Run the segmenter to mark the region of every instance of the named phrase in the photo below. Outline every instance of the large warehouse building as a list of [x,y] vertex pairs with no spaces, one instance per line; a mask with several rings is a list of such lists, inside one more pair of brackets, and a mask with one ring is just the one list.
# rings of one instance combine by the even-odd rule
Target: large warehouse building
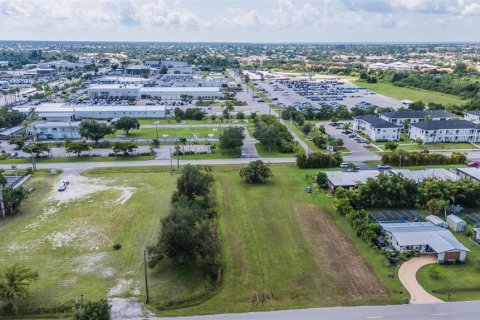
[[[124,116],[135,118],[164,118],[166,112],[164,106],[145,106],[134,105],[122,106],[100,105],[91,106],[63,104],[61,103],[45,103],[34,107],[39,116],[39,119],[49,121],[58,121],[79,120],[84,118],[105,119],[105,120],[123,117]],[[30,107],[20,107],[16,109],[20,112],[27,114],[29,111]]]
[[92,85],[87,89],[88,95],[92,98],[124,98],[133,97],[137,99],[159,98],[163,100],[179,100],[184,96],[190,96],[196,99],[200,98],[205,99],[213,99],[221,97],[223,95],[219,87],[146,87],[135,85],[105,84],[101,84],[99,85]]

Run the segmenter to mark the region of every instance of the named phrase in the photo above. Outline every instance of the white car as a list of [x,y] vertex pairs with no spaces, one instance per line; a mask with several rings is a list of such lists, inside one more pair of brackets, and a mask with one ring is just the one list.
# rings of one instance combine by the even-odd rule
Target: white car
[[349,164],[347,163],[341,163],[340,166],[340,168],[345,169],[349,168]]
[[60,183],[57,189],[57,190],[61,192],[66,190],[67,186],[66,184],[62,182],[63,183]]

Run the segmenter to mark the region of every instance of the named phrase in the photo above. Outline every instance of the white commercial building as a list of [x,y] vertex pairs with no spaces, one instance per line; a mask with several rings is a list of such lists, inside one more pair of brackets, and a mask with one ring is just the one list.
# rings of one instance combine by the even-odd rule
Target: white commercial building
[[[141,106],[137,105],[118,106],[110,105],[97,105],[93,106],[64,104],[60,103],[45,103],[34,107],[40,119],[48,121],[60,121],[77,120],[86,118],[101,119],[106,119],[104,120],[119,118],[125,116],[135,118],[165,118],[165,106],[154,105],[150,106],[145,105]],[[16,110],[27,115],[31,106],[27,106],[25,107],[18,107]]]
[[51,140],[80,139],[79,128],[80,122],[69,121],[61,122],[38,121],[31,124],[29,129],[33,136],[34,140]]
[[156,83],[154,79],[145,78],[133,77],[123,77],[107,76],[109,77],[104,77],[97,80],[98,84],[123,84],[127,85],[128,84],[139,85],[148,86],[152,86]]
[[365,133],[372,141],[398,141],[400,137],[401,126],[391,123],[385,120],[372,115],[366,115],[362,116],[358,116],[353,118],[353,129],[356,131],[361,131]]
[[195,99],[213,99],[222,97],[223,95],[218,87],[146,87],[135,85],[105,84],[107,85],[92,85],[87,89],[88,95],[92,98],[127,98],[132,97],[138,99],[159,98],[163,100],[178,100],[182,98],[182,96],[189,96]]
[[425,143],[440,142],[478,142],[480,138],[480,127],[479,125],[466,120],[442,120],[440,121],[426,121],[410,124],[409,134],[410,140],[420,140]]
[[457,240],[453,234],[447,229],[435,225],[430,222],[393,222],[389,223],[380,223],[382,229],[385,234],[387,239],[395,249],[402,253],[409,251],[417,250],[422,254],[437,254],[438,262],[442,263],[447,262],[465,261],[466,255],[470,250]]

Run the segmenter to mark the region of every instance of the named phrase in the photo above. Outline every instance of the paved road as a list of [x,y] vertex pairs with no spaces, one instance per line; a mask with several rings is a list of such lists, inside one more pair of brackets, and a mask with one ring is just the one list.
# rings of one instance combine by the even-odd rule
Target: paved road
[[436,256],[428,255],[427,256],[415,257],[406,262],[402,264],[399,270],[398,276],[400,280],[409,293],[411,298],[410,303],[416,304],[435,303],[439,303],[443,302],[443,301],[432,295],[425,290],[418,282],[416,278],[416,274],[419,269],[424,266],[430,264],[434,264],[438,262]]
[[311,320],[355,320],[374,319],[397,320],[427,320],[431,319],[454,320],[470,320],[479,319],[480,311],[480,301],[474,301],[472,302],[457,302],[437,304],[415,304],[384,306],[339,307],[331,308],[319,308],[265,312],[259,312],[239,314],[228,314],[174,318],[157,318],[157,319],[180,320],[290,320],[294,319]]

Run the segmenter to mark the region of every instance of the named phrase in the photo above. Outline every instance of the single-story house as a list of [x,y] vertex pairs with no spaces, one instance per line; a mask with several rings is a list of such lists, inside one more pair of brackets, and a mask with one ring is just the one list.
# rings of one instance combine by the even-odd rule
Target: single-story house
[[336,188],[341,187],[348,189],[354,188],[357,184],[364,183],[370,178],[375,178],[381,173],[377,170],[360,170],[362,171],[354,172],[330,171],[326,172],[328,182],[328,186],[331,190],[335,190]]
[[460,177],[454,173],[446,169],[442,168],[432,168],[430,169],[419,170],[401,169],[395,169],[389,170],[389,174],[401,174],[405,178],[413,180],[418,183],[422,182],[422,181],[430,179],[434,179],[446,181],[448,180],[452,181],[456,181],[460,179]]
[[425,218],[426,220],[426,221],[430,222],[436,226],[444,228],[448,228],[448,226],[447,222],[446,222],[437,216],[434,215],[430,215]]
[[475,228],[473,232],[472,238],[471,239],[477,243],[479,243],[480,245],[480,228]]
[[389,223],[380,223],[382,229],[387,239],[395,249],[402,253],[408,251],[417,250],[422,254],[436,254],[440,263],[448,262],[465,261],[467,252],[470,250],[459,242],[451,232],[447,229],[436,226],[430,222],[391,222]]
[[456,215],[454,215],[452,214],[447,216],[447,221],[449,228],[456,232],[463,232],[467,224],[465,220],[462,219]]

